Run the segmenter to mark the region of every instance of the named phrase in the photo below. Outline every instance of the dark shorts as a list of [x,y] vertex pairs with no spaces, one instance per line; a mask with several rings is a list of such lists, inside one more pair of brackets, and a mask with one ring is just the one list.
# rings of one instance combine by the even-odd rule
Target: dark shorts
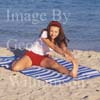
[[41,61],[45,58],[49,56],[43,56],[35,53],[31,51],[26,51],[25,55],[29,56],[32,62],[32,65],[35,65],[40,66]]

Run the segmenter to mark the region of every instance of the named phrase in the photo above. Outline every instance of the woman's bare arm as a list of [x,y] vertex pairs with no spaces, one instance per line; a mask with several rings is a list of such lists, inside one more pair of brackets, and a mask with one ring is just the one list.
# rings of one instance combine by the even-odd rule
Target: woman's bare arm
[[62,42],[61,47],[64,51],[65,53],[65,58],[73,63],[73,68],[71,72],[70,73],[71,76],[76,77],[77,77],[78,67],[78,62],[71,53],[69,49],[68,49],[64,43],[63,44]]
[[53,43],[48,39],[46,38],[42,38],[43,41],[51,48],[58,53],[64,56],[65,56],[65,54],[63,50],[59,47]]
[[65,45],[63,42],[61,45],[61,47],[59,47],[53,43],[48,39],[46,39],[42,38],[43,41],[51,48],[58,53],[64,56],[65,56],[65,58],[73,63],[73,68],[71,72],[70,73],[71,76],[76,77],[77,77],[78,65],[77,61],[73,56],[70,51]]
[[63,43],[62,42],[61,47],[63,50],[65,54],[66,59],[70,61],[75,65],[77,65],[77,61],[72,54],[68,47]]

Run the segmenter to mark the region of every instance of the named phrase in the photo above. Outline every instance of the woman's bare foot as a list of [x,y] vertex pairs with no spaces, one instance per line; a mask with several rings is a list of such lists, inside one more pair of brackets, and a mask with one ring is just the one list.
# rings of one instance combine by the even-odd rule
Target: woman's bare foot
[[74,68],[70,71],[69,75],[73,77],[73,78],[77,78],[78,68],[78,66],[75,67],[74,65]]
[[69,75],[74,78],[77,78],[77,71],[74,72],[73,70],[71,71],[70,71]]

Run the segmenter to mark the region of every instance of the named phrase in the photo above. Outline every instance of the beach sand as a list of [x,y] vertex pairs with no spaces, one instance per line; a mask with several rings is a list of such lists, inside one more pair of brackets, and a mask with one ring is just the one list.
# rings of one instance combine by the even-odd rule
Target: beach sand
[[[87,80],[77,81],[69,82],[62,85],[54,86],[48,84],[42,81],[26,76],[18,72],[14,72],[0,67],[0,100],[100,100],[100,77],[95,78]],[[90,51],[73,50],[72,52],[75,57],[77,58],[80,65],[88,66],[88,67],[96,69],[100,71],[100,52]],[[14,53],[5,48],[0,48],[0,56],[9,56],[14,54]],[[53,56],[55,56],[59,57],[63,59],[60,55],[54,53]]]

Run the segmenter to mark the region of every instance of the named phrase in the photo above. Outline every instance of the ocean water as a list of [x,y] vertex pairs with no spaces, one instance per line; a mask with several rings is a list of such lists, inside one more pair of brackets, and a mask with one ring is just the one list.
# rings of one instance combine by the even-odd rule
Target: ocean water
[[46,28],[50,20],[57,20],[61,22],[66,36],[70,40],[69,44],[69,48],[71,49],[90,50],[100,51],[100,0],[55,0],[10,0],[0,0],[0,46],[3,46],[8,47],[12,46],[16,48],[20,48],[28,46],[37,38],[43,28]]

